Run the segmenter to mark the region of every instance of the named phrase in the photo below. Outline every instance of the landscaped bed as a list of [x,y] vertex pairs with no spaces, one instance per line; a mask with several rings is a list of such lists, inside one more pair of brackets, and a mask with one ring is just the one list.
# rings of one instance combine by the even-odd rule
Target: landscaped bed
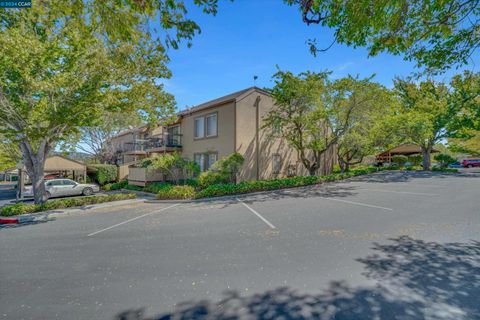
[[390,168],[381,168],[369,167],[367,168],[355,169],[342,173],[338,172],[323,176],[300,176],[288,178],[253,181],[244,181],[237,184],[233,183],[226,183],[214,184],[204,187],[200,185],[194,180],[188,180],[182,185],[174,185],[167,183],[151,183],[144,187],[132,186],[126,184],[119,183],[113,187],[109,186],[110,190],[118,188],[122,188],[131,190],[149,192],[156,194],[158,200],[175,200],[196,199],[209,198],[229,195],[242,194],[261,191],[267,191],[318,184],[325,182],[336,181],[379,171],[388,170]]
[[[122,189],[127,190],[145,192],[156,194],[157,199],[162,200],[183,200],[209,198],[229,195],[242,194],[254,192],[276,190],[318,184],[325,182],[331,182],[380,171],[389,170],[395,171],[400,169],[397,165],[388,167],[365,167],[353,169],[347,172],[342,173],[338,171],[328,175],[322,176],[299,176],[287,178],[253,181],[244,181],[237,184],[233,183],[219,183],[207,184],[203,183],[202,179],[190,179],[180,182],[180,186],[167,182],[160,182],[150,183],[143,187],[133,185],[129,185],[127,180],[112,184],[108,184],[104,186],[104,190],[118,190]],[[450,173],[459,172],[456,169],[442,168],[435,168],[431,171],[450,172]],[[402,170],[411,171],[421,170],[421,167],[403,167]]]
[[136,194],[130,193],[128,194],[114,194],[108,195],[92,196],[69,198],[48,201],[42,205],[32,204],[18,203],[13,205],[2,207],[0,210],[0,216],[13,216],[23,214],[59,209],[102,203],[123,200],[132,199],[136,198]]

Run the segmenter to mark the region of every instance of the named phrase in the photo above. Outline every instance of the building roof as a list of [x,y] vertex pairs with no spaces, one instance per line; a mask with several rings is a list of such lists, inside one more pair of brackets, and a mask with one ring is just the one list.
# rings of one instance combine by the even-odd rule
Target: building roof
[[[421,147],[419,145],[413,144],[403,144],[396,147],[383,152],[377,155],[380,156],[386,156],[390,154],[390,155],[401,154],[407,155],[412,154],[422,153]],[[432,148],[432,153],[434,153],[441,152],[438,149]]]
[[269,95],[270,94],[266,91],[257,87],[253,86],[233,93],[228,94],[224,96],[218,98],[198,105],[182,111],[178,113],[180,116],[189,114],[195,112],[199,111],[223,104],[240,100],[251,93],[256,91],[265,94]]
[[[186,115],[212,107],[221,105],[229,102],[238,101],[249,95],[251,93],[256,91],[263,94],[270,95],[268,92],[255,86],[254,86],[235,92],[226,95],[206,102],[192,107],[181,111],[176,114],[180,117]],[[143,132],[147,131],[147,125],[144,125],[128,129],[123,131],[112,137],[112,138],[116,138],[130,133]]]

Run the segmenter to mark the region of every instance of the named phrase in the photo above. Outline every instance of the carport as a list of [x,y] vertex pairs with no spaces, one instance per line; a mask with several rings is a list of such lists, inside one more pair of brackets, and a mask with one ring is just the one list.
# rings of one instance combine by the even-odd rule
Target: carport
[[[58,155],[53,155],[55,156],[48,157],[45,162],[44,173],[45,171],[45,177],[68,177],[76,180],[83,178],[86,182],[87,170],[86,164],[82,162],[70,159],[66,157]],[[24,164],[20,164],[18,170],[19,168],[18,191],[18,198],[22,198],[21,189],[22,191],[28,177]]]
[[[376,156],[376,161],[379,162],[386,162],[390,163],[392,161],[392,157],[396,155],[403,155],[408,156],[418,154],[422,154],[422,151],[420,146],[415,144],[403,144],[388,150],[381,153]],[[434,148],[432,148],[432,153],[436,153],[440,152],[440,151]]]

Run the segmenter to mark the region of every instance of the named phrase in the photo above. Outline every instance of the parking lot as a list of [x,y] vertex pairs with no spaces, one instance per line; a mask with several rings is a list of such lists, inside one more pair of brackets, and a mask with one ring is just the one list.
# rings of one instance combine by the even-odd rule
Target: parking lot
[[219,200],[189,203],[139,203],[116,207],[106,207],[87,213],[77,213],[38,224],[0,229],[1,258],[0,267],[0,319],[136,319],[139,314],[156,319],[279,319],[454,319],[480,319],[480,172],[471,170],[458,175],[415,172],[384,172],[339,182]]

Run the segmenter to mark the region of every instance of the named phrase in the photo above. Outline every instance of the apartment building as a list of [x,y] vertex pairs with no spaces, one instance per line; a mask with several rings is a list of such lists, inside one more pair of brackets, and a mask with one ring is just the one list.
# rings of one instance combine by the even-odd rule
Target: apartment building
[[[131,129],[121,133],[110,141],[117,147],[120,163],[132,163],[148,156],[170,152],[180,152],[182,156],[199,164],[203,172],[219,159],[234,152],[238,152],[246,159],[238,177],[239,181],[265,179],[308,174],[299,160],[297,153],[294,149],[290,148],[284,139],[273,137],[269,128],[262,128],[264,116],[275,106],[273,101],[268,92],[256,87],[251,87],[204,103],[178,113],[176,123],[166,126],[160,126],[150,131],[145,127]],[[336,160],[334,147],[330,149],[322,160],[321,172],[326,173],[330,171]]]

